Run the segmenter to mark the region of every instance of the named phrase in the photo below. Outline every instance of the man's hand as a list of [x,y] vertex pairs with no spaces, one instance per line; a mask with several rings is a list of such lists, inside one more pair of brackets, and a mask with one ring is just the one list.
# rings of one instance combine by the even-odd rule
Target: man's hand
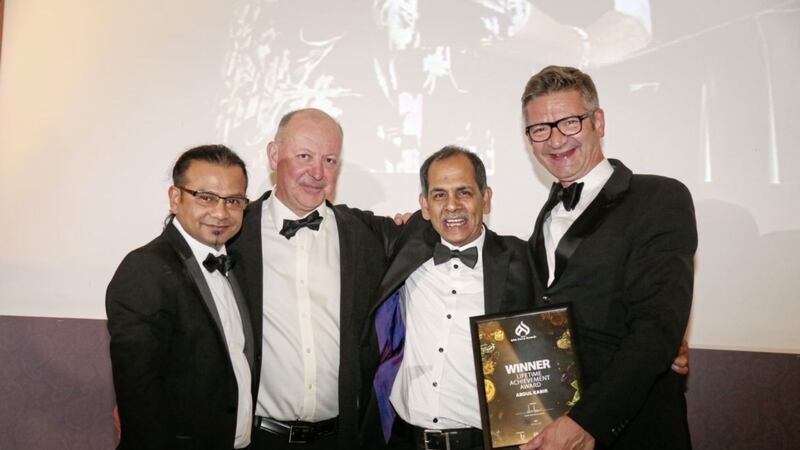
[[529,442],[519,447],[522,450],[533,450],[537,449],[546,450],[593,450],[595,445],[595,439],[580,426],[568,416],[561,416],[557,420],[546,426],[538,436]]
[[403,225],[408,221],[412,214],[411,212],[408,212],[404,213],[399,213],[395,214],[394,219],[395,224],[398,225]]
[[679,348],[678,353],[673,362],[671,368],[674,372],[680,375],[687,375],[689,372],[689,350],[688,343],[685,337],[684,337]]
[[112,413],[112,417],[116,434],[118,440],[119,439],[121,438],[121,424],[118,407],[116,404],[115,406]]

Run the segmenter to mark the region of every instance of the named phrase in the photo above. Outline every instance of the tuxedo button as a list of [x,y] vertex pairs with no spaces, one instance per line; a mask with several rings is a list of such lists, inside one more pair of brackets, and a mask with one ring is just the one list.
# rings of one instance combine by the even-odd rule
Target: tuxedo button
[[552,302],[551,298],[548,296],[543,294],[542,299],[543,302],[548,304]]

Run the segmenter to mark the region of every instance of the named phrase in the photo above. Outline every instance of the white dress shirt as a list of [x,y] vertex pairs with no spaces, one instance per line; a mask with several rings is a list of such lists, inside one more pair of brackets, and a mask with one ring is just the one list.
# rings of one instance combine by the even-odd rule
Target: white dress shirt
[[558,202],[544,222],[543,226],[544,240],[547,258],[549,276],[548,281],[548,286],[554,281],[555,265],[555,252],[559,242],[572,224],[587,208],[597,196],[613,173],[613,168],[607,159],[603,160],[581,179],[574,181],[584,183],[578,204],[570,212],[565,209],[562,202]]
[[261,228],[263,268],[263,348],[261,374],[255,415],[281,420],[317,422],[339,416],[338,385],[340,333],[340,255],[337,223],[332,209],[323,204],[317,210],[323,219],[318,230],[302,228],[290,240],[279,234],[284,219],[295,220],[300,219],[273,194],[263,202]]
[[235,440],[233,444],[233,448],[243,448],[249,446],[251,439],[252,416],[251,379],[251,371],[244,352],[245,341],[241,316],[233,291],[227,278],[220,271],[209,272],[202,263],[207,257],[209,253],[215,256],[227,253],[224,246],[219,251],[198,241],[187,233],[176,218],[172,223],[185,239],[199,265],[210,290],[220,319],[238,388],[237,416]]
[[392,389],[390,400],[399,416],[409,424],[432,429],[481,427],[476,379],[469,322],[469,317],[484,314],[484,293],[482,249],[486,234],[483,230],[480,237],[471,243],[457,248],[442,240],[443,244],[452,249],[464,250],[476,246],[478,250],[478,263],[471,269],[456,258],[436,266],[431,258],[411,274],[400,291],[406,329],[403,359]]

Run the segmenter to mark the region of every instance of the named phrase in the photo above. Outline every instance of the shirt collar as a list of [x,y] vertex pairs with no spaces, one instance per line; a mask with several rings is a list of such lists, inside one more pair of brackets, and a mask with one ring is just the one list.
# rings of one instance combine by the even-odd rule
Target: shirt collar
[[604,158],[601,162],[596,165],[593,169],[582,178],[574,182],[584,182],[583,191],[592,191],[603,186],[610,177],[614,170],[613,167],[608,160]]
[[576,183],[583,183],[582,193],[579,201],[575,208],[568,212],[560,202],[552,209],[551,214],[562,215],[576,217],[580,215],[590,203],[594,200],[613,173],[614,169],[608,160],[604,158],[601,162],[597,164],[594,168],[582,178],[574,181]]
[[189,246],[198,263],[202,266],[202,262],[206,259],[210,252],[213,256],[225,255],[227,254],[225,245],[222,245],[221,249],[218,250],[199,241],[190,235],[181,225],[177,217],[176,216],[172,222],[175,227],[181,234]]

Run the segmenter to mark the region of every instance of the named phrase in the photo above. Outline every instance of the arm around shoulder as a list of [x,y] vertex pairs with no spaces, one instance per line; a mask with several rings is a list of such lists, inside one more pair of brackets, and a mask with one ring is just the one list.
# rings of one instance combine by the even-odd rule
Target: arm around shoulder
[[[388,217],[375,215],[372,211],[363,210],[356,208],[351,208],[345,205],[336,205],[337,210],[346,212],[365,225],[375,237],[382,241],[384,249],[384,254],[388,256],[391,254],[404,228],[404,225],[399,225],[392,219]],[[407,223],[415,220],[415,217],[420,216],[420,213],[414,213]]]

